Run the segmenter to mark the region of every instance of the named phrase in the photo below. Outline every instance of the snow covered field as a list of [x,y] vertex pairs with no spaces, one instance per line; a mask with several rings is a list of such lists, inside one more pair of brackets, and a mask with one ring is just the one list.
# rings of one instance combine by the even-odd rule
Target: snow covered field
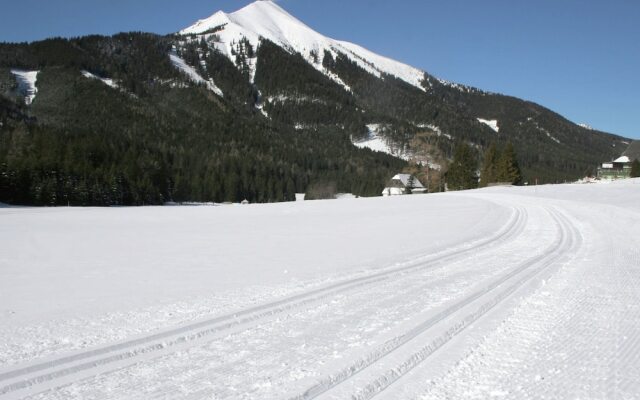
[[292,399],[599,398],[640,398],[640,208],[640,179],[603,185],[572,185],[485,189],[460,193],[247,206],[84,209],[0,208],[0,399]]

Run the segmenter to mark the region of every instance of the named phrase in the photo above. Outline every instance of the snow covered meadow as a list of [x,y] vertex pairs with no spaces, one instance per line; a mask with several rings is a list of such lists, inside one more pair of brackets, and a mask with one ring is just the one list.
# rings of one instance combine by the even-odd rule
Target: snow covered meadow
[[565,398],[638,398],[640,389],[640,179],[608,184],[494,188],[457,193],[242,206],[111,208],[0,208],[0,399],[150,399],[324,399]]

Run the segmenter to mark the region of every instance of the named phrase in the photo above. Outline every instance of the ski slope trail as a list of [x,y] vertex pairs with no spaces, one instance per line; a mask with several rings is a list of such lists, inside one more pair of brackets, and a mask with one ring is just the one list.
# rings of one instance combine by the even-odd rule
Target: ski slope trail
[[[276,295],[265,301],[235,307],[236,301],[177,323],[158,324],[156,328],[102,343],[78,346],[71,352],[64,345],[47,350],[45,335],[82,337],[79,332],[15,328],[15,332],[33,334],[34,345],[1,345],[9,352],[0,366],[0,399],[319,399],[566,398],[635,398],[640,396],[640,379],[635,372],[640,364],[640,181],[611,185],[567,185],[532,188],[495,188],[461,193],[400,198],[308,203],[297,205],[243,207],[213,210],[214,214],[231,214],[236,221],[243,214],[293,215],[299,222],[318,217],[344,235],[337,218],[362,211],[362,222],[398,206],[381,238],[409,227],[416,245],[391,247],[401,261],[368,262],[372,268],[358,269],[301,284],[289,292],[280,283],[269,286]],[[439,210],[458,211],[466,218],[469,229],[451,219],[451,226],[406,225],[423,214],[434,221]],[[339,264],[346,262],[343,254],[334,248],[330,256]],[[19,210],[10,208],[6,215],[21,219]],[[322,238],[312,236],[313,246],[323,247]],[[356,237],[372,241],[361,229]],[[181,309],[199,306],[186,300]],[[268,256],[248,260],[267,263]],[[359,251],[357,239],[353,239],[352,251]],[[96,326],[106,326],[96,313]],[[0,339],[11,335],[0,330]]]

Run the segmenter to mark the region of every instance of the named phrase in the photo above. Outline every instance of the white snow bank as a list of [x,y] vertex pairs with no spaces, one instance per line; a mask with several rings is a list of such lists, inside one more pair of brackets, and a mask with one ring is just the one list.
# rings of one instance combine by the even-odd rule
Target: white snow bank
[[11,73],[15,76],[18,83],[18,89],[20,93],[24,96],[26,105],[30,105],[36,97],[37,89],[36,85],[37,77],[39,71],[29,71],[18,69],[11,69]]
[[204,84],[208,89],[212,91],[219,96],[223,98],[223,93],[221,89],[216,86],[213,80],[205,80],[194,68],[189,65],[173,51],[168,54],[173,65],[188,77],[192,82],[199,84]]
[[496,132],[499,132],[498,120],[488,120],[480,118],[476,118],[479,122],[488,126],[493,130]]

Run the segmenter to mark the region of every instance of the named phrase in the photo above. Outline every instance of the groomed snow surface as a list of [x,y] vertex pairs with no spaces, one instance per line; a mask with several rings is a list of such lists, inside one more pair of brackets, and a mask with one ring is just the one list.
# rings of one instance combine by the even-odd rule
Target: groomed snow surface
[[640,179],[607,184],[493,188],[457,193],[245,206],[110,208],[0,208],[0,399],[447,399],[528,398],[633,399],[640,395]]

